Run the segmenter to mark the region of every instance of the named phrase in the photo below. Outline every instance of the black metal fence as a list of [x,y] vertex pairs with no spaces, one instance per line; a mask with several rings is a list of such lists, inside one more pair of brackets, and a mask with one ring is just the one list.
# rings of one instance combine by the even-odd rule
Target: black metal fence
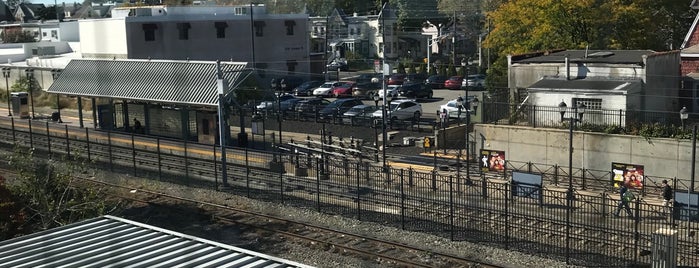
[[[514,125],[524,125],[534,127],[546,127],[555,128],[564,126],[565,122],[561,118],[559,108],[554,106],[540,106],[525,104],[515,104],[499,102],[492,102],[482,101],[483,123],[490,123]],[[629,126],[644,124],[658,124],[679,127],[683,124],[680,118],[679,111],[675,112],[637,110],[625,110],[593,109],[587,108],[584,114],[583,124],[623,128]],[[696,116],[690,114],[688,121],[684,123],[689,124]],[[569,109],[568,114],[574,111]]]
[[[654,186],[662,178],[647,176],[646,187],[631,204],[631,215],[613,216],[619,201],[619,194],[610,185],[610,174],[606,171],[574,169],[573,174],[567,174],[566,167],[510,161],[503,173],[483,173],[473,170],[468,178],[461,172],[421,171],[378,166],[373,163],[322,153],[288,153],[264,151],[227,147],[227,191],[252,198],[316,210],[320,212],[375,222],[405,230],[428,233],[448,238],[454,241],[469,241],[564,260],[574,265],[617,267],[650,264],[653,234],[662,227],[679,231],[678,265],[699,266],[696,232],[698,226],[695,212],[663,207]],[[34,148],[48,157],[73,157],[79,155],[115,172],[129,172],[198,187],[220,188],[224,180],[221,175],[220,147],[138,135],[74,128],[58,124],[25,120],[0,120],[0,143],[7,147],[16,145]],[[543,178],[543,187],[522,194],[511,181],[512,171],[540,174]],[[569,175],[574,175],[574,195],[567,195],[567,179]],[[677,192],[687,187],[671,178]]]

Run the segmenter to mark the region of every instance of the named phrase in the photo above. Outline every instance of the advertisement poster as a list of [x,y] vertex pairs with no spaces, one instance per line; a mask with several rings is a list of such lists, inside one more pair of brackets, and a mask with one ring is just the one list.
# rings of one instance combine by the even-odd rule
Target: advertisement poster
[[482,149],[480,152],[479,164],[483,172],[493,171],[497,171],[501,172],[505,170],[506,160],[505,151],[501,151],[493,150]]
[[638,189],[642,188],[644,184],[644,166],[642,165],[620,163],[616,163],[612,162],[612,182],[615,188],[620,188],[622,183],[626,183],[629,188],[633,188]]

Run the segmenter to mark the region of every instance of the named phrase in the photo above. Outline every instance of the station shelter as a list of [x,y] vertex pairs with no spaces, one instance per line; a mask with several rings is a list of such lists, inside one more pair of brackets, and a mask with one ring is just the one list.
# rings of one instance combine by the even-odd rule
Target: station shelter
[[[234,97],[238,85],[254,73],[247,63],[240,62],[190,61],[160,60],[112,60],[74,59],[69,62],[46,92],[77,97],[79,124],[83,126],[83,98],[91,100],[94,127],[102,130],[119,131],[182,139],[214,145],[218,140],[218,112],[219,104],[228,106],[235,102]],[[225,123],[226,136],[230,138],[230,129]]]

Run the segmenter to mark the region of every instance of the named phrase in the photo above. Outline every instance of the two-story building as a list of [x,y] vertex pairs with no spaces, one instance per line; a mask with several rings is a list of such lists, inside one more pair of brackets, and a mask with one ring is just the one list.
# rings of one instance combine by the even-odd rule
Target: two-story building
[[80,36],[82,55],[87,58],[197,60],[212,61],[216,60],[249,62],[260,70],[259,76],[268,79],[290,75],[302,76],[309,74],[309,42],[307,30],[308,14],[267,14],[265,5],[250,5],[246,6],[174,6],[122,7],[112,9],[112,18],[80,21]]

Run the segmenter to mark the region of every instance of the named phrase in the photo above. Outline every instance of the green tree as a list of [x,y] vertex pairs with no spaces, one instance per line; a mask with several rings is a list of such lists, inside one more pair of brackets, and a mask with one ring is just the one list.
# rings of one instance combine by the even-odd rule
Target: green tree
[[415,74],[416,72],[415,64],[414,63],[410,63],[408,67],[408,74]]
[[[14,81],[16,82],[10,86],[11,93],[12,92],[28,92],[30,88],[30,79],[29,79],[24,76],[20,76],[18,80]],[[35,90],[35,91],[40,88],[41,88],[36,79],[31,79],[31,88]]]
[[456,68],[455,68],[454,64],[450,63],[448,67],[448,75],[451,76],[456,76],[457,74]]
[[[44,8],[40,8],[37,12],[36,16],[41,20],[55,20],[57,19],[58,11],[57,13],[57,8],[54,4],[54,6],[49,6]],[[61,16],[61,19],[63,19],[63,16]]]
[[28,233],[22,227],[26,219],[17,201],[19,198],[8,188],[4,177],[0,175],[0,240],[4,240],[15,237],[19,235]]
[[82,188],[76,187],[76,175],[86,173],[86,161],[80,158],[79,154],[75,154],[69,159],[52,159],[46,160],[35,156],[33,150],[16,147],[13,154],[8,159],[11,167],[18,175],[15,183],[10,186],[12,192],[19,197],[23,210],[27,216],[27,225],[39,230],[44,230],[85,219],[103,215],[114,211],[115,206],[110,206],[104,198],[104,190],[100,188]]
[[405,71],[405,67],[403,63],[401,62],[399,62],[396,68],[396,73],[400,74],[404,74],[406,73]]

